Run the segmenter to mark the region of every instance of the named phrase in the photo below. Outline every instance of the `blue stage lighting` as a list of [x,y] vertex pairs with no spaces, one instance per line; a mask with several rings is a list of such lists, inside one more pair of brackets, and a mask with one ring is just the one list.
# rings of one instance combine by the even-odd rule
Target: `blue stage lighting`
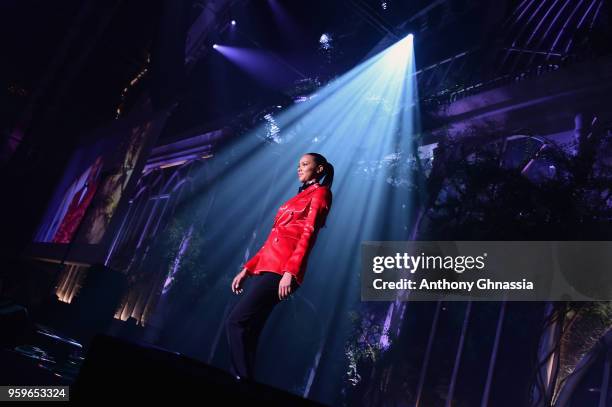
[[[415,162],[418,155],[415,140],[421,136],[420,131],[415,63],[412,36],[406,36],[329,83],[293,97],[296,102],[266,111],[255,127],[230,139],[215,150],[215,157],[202,168],[202,176],[211,184],[201,185],[201,194],[176,207],[186,222],[205,222],[205,228],[197,223],[196,230],[205,230],[201,243],[196,246],[198,267],[211,272],[206,296],[190,312],[197,317],[200,337],[211,331],[222,333],[221,317],[228,302],[228,284],[241,263],[251,257],[265,240],[279,204],[294,196],[299,186],[295,167],[302,154],[313,151],[323,154],[334,165],[333,206],[308,263],[307,282],[301,290],[314,291],[296,298],[295,306],[308,307],[316,320],[333,321],[332,315],[346,315],[359,304],[360,247],[363,241],[409,240],[420,213],[418,203],[425,188],[421,185],[423,176]],[[293,369],[305,372],[312,367],[312,356],[323,350],[315,341],[306,345],[300,333],[289,329],[280,341],[303,346],[309,357],[294,360]],[[331,322],[316,331],[327,347],[329,342],[342,349],[347,340]],[[271,323],[268,340],[287,322],[280,319],[293,317],[285,310],[285,315],[279,311],[277,325]],[[263,364],[277,356],[269,345],[260,355]],[[337,372],[327,374],[322,368],[319,380],[324,381],[337,376]],[[331,35],[325,32],[319,40],[321,48],[331,40]],[[219,45],[218,52],[228,55],[226,46]],[[382,337],[380,344],[388,347],[388,341]],[[212,356],[215,348],[205,349]],[[313,302],[312,306],[303,301],[307,298]],[[386,38],[378,46],[388,43]]]

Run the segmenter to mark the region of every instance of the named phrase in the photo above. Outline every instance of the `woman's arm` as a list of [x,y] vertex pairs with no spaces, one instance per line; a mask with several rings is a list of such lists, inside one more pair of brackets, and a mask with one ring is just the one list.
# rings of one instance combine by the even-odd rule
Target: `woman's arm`
[[243,292],[242,283],[246,277],[247,279],[249,274],[248,272],[244,267],[234,278],[231,284],[231,288],[232,290],[235,294],[239,294]]
[[311,201],[303,231],[293,252],[281,271],[287,272],[297,278],[303,263],[308,255],[314,244],[318,230],[323,223],[329,210],[331,199],[331,192],[326,188],[319,188],[314,194]]

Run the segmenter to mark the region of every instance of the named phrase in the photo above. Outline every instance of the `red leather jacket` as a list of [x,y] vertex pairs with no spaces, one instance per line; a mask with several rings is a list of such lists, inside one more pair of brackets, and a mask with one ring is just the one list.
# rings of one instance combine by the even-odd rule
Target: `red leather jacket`
[[282,205],[277,212],[270,234],[260,250],[244,264],[248,274],[259,274],[264,271],[270,271],[283,275],[286,271],[294,276],[298,284],[302,283],[306,268],[308,255],[315,243],[319,229],[325,224],[326,217],[331,206],[332,198],[331,192],[327,186],[322,186],[315,182]]

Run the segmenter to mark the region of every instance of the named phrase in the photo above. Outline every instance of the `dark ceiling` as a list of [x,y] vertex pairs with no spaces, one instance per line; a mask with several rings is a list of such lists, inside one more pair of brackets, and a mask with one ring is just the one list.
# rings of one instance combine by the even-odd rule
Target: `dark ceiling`
[[[147,55],[155,51],[163,6],[163,0],[143,2],[113,0],[105,2],[68,0],[60,2],[26,0],[2,2],[2,30],[6,60],[4,77],[7,83],[7,108],[2,119],[5,133],[27,117],[30,132],[44,131],[65,134],[66,138],[99,126],[114,118],[121,101],[122,91],[147,64]],[[352,67],[379,41],[392,31],[400,35],[419,29],[424,35],[442,25],[444,13],[441,5],[447,3],[447,10],[469,13],[474,19],[488,10],[477,5],[487,3],[472,0],[432,1],[366,0],[310,1],[267,0],[263,1],[237,1],[229,14],[238,21],[239,34],[227,39],[227,31],[214,34],[210,40],[246,47],[270,50],[281,59],[308,77],[330,78]],[[277,94],[251,78],[215,53],[209,51],[190,73],[179,96],[181,107],[170,123],[169,133],[175,134],[200,123],[210,122],[236,113],[249,106],[277,98]],[[482,31],[482,24],[475,25],[473,20],[464,20],[463,35],[443,38],[419,56],[424,64],[461,48]],[[184,30],[208,2],[184,1],[188,15]],[[318,40],[324,31],[333,35],[335,47],[327,53],[320,52]],[[432,4],[421,17],[398,29],[407,19]],[[272,2],[282,15],[281,22],[273,11]],[[510,8],[505,2],[499,2],[497,8]]]
[[[4,77],[6,84],[5,101],[1,119],[3,135],[9,134],[16,126],[24,123],[26,134],[46,134],[57,145],[58,141],[69,147],[83,134],[115,118],[126,86],[148,65],[147,58],[167,55],[158,51],[168,7],[184,7],[185,20],[174,23],[185,32],[209,2],[184,0],[177,1],[157,0],[144,2],[123,0],[50,2],[39,0],[12,1],[2,2],[0,29],[5,52]],[[217,43],[273,52],[277,62],[290,67],[300,77],[318,78],[322,82],[346,71],[363,59],[374,46],[386,36],[402,36],[409,32],[416,33],[415,45],[418,67],[423,68],[475,47],[543,47],[553,42],[559,30],[566,36],[579,25],[584,11],[573,4],[594,4],[593,11],[604,1],[542,0],[537,10],[527,10],[529,2],[517,0],[488,1],[484,0],[302,0],[236,0],[226,17],[238,21],[235,32],[227,31],[227,22],[218,22],[219,29],[210,36],[207,48]],[[247,108],[283,101],[284,93],[254,79],[210,48],[181,81],[174,97],[179,103],[164,132],[164,137],[171,137],[207,123],[224,123]],[[506,59],[502,53],[496,60],[480,57],[462,67],[473,75],[476,69],[494,72]],[[153,85],[150,70],[139,85],[128,91],[124,111],[128,111],[144,89]],[[322,33],[329,33],[333,39],[333,48],[323,52],[318,41]],[[550,29],[540,32],[530,44],[523,28],[548,27],[550,21]],[[160,72],[155,77],[156,83],[175,80],[170,72]],[[598,17],[605,23],[611,10],[606,5]],[[428,78],[429,83],[442,83],[433,75]],[[38,148],[46,148],[43,142]]]

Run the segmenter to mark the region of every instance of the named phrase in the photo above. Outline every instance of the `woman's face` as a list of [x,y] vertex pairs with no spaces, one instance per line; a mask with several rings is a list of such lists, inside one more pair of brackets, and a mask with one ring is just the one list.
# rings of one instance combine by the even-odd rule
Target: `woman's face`
[[298,169],[297,169],[299,181],[303,183],[311,181],[314,179],[318,178],[319,174],[323,171],[323,165],[316,165],[315,161],[313,156],[306,154],[301,157],[301,158],[298,164]]

